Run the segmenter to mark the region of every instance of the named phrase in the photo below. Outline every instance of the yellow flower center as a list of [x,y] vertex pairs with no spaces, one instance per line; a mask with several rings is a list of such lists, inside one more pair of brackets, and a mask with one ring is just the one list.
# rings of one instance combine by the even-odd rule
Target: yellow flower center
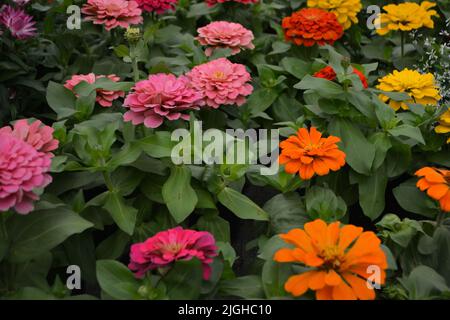
[[338,269],[344,260],[345,256],[341,249],[337,246],[332,246],[325,248],[321,254],[321,256],[325,261],[325,265],[327,268]]
[[180,251],[182,247],[182,245],[177,243],[170,243],[172,244],[168,244],[164,246],[164,248],[165,250],[170,252],[172,253],[176,253]]
[[220,71],[215,71],[213,74],[213,78],[217,80],[221,80],[225,78],[225,76],[224,72]]

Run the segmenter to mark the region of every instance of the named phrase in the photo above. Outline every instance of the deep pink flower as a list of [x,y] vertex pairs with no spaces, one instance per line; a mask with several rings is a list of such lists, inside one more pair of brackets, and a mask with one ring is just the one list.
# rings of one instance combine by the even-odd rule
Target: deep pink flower
[[156,12],[157,14],[161,14],[169,10],[175,10],[175,4],[177,4],[178,0],[136,0],[136,1],[139,5],[139,6],[143,11],[152,12]]
[[214,237],[209,232],[184,229],[180,227],[175,228],[160,232],[142,243],[136,243],[131,246],[129,267],[135,274],[139,278],[143,277],[148,270],[167,267],[176,261],[183,260],[189,260],[195,257],[201,261],[203,266],[203,279],[208,280],[212,271],[210,265],[213,261],[213,258],[218,255]]
[[91,21],[95,24],[104,24],[107,31],[117,27],[127,28],[131,25],[143,23],[142,12],[137,2],[133,0],[128,1],[126,0],[88,0],[88,2],[82,6],[82,13],[86,15],[86,20]]
[[150,75],[148,79],[137,82],[133,88],[133,92],[129,93],[125,99],[124,106],[131,109],[124,114],[124,121],[130,121],[135,125],[143,123],[146,127],[153,128],[159,127],[163,122],[164,119],[173,120],[181,119],[188,120],[190,115],[182,112],[199,109],[197,108],[203,104],[203,95],[190,87],[189,80],[184,76],[177,77],[171,74],[161,74]]
[[248,4],[257,3],[260,1],[258,0],[206,0],[207,5],[209,6],[213,6],[218,3],[232,2],[236,2],[244,4]]
[[27,14],[23,9],[19,8],[16,9],[8,5],[4,5],[0,10],[0,23],[10,30],[11,34],[16,38],[21,40],[29,38],[35,36],[36,32],[35,23],[32,16]]
[[247,71],[244,65],[231,63],[227,58],[220,58],[204,64],[194,67],[187,75],[191,81],[193,88],[202,93],[206,103],[209,107],[217,108],[221,105],[231,105],[236,104],[241,107],[246,101],[246,97],[252,93],[253,89],[252,85],[248,83],[251,79],[250,75]]
[[40,197],[32,191],[37,188],[44,188],[52,181],[51,176],[47,174],[51,165],[51,159],[50,154],[38,151],[31,145],[11,133],[3,132],[0,135],[0,211],[5,211],[14,208],[19,214],[26,214],[33,210],[33,202]]
[[252,42],[254,38],[252,31],[248,30],[238,23],[233,23],[225,21],[215,21],[197,30],[198,34],[197,39],[201,45],[209,46],[204,53],[208,56],[210,56],[216,48],[229,48],[232,50],[232,54],[237,54],[243,49],[254,49],[254,46]]
[[27,143],[35,149],[40,152],[47,153],[51,157],[53,157],[52,151],[58,148],[59,142],[58,140],[53,138],[54,128],[44,125],[43,125],[41,121],[37,120],[30,124],[29,124],[27,119],[22,119],[15,122],[13,128],[7,126],[0,129],[0,134],[10,134],[15,137],[20,139]]
[[[93,73],[82,75],[84,74],[79,75],[73,75],[71,79],[67,80],[64,86],[68,89],[74,92],[74,87],[80,83],[84,81],[92,85],[98,79],[106,77],[114,82],[120,81],[120,77],[118,77],[114,74],[108,75],[96,75]],[[112,107],[112,102],[120,97],[124,97],[125,95],[124,91],[110,91],[102,89],[97,89],[97,94],[96,101],[103,107]]]

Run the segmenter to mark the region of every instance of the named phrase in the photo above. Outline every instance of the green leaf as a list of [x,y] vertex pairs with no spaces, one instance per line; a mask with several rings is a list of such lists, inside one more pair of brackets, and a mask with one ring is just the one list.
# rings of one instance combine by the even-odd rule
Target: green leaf
[[250,199],[244,195],[226,186],[217,196],[220,203],[222,204],[235,214],[237,216],[242,219],[246,219],[266,221],[269,220],[269,215],[262,209]]
[[230,267],[233,266],[234,263],[236,259],[237,259],[235,250],[234,249],[229,242],[227,242],[217,241],[216,244],[219,249],[219,251],[222,255],[225,261],[228,262]]
[[317,186],[312,186],[307,192],[305,196],[306,207],[306,211],[310,218],[314,220],[319,218],[328,222],[336,221],[340,219],[346,214],[347,208],[345,201],[340,197],[336,196],[332,190],[324,188]]
[[124,199],[119,193],[115,192],[108,192],[103,208],[108,211],[115,222],[116,222],[120,229],[127,233],[127,234],[132,235],[134,231],[136,220],[138,210],[133,207],[126,204]]
[[423,265],[417,267],[407,276],[403,276],[399,281],[408,293],[408,299],[415,300],[426,300],[431,299],[435,296],[445,291],[450,291],[450,289],[447,285],[444,278],[431,268]]
[[341,142],[339,143],[340,147],[346,154],[346,162],[357,172],[361,174],[369,175],[371,171],[372,166],[375,156],[375,146],[370,143],[358,127],[353,124],[350,120],[338,118],[334,118],[330,123],[329,128],[330,133],[340,138]]
[[338,84],[334,82],[325,79],[313,77],[311,75],[307,75],[302,79],[303,80],[295,85],[294,84],[294,88],[304,90],[311,90],[317,92],[321,96],[326,98],[342,96],[344,92],[343,88]]
[[289,73],[301,80],[305,76],[311,71],[311,64],[307,62],[297,58],[286,57],[281,60],[281,64],[284,69]]
[[283,194],[279,194],[267,201],[263,208],[270,216],[270,222],[274,233],[278,234],[288,232],[290,229],[303,227],[304,223],[308,222],[309,218],[305,210],[305,206],[299,194],[294,192]]
[[187,300],[198,299],[200,292],[203,272],[201,263],[198,259],[194,258],[188,261],[177,261],[172,269],[168,271],[163,281],[167,289],[167,295],[174,300]]
[[254,91],[248,100],[246,108],[249,110],[252,116],[256,116],[270,107],[274,103],[277,98],[279,94],[278,90],[271,88],[262,88]]
[[25,216],[15,215],[9,218],[7,222],[7,226],[10,244],[9,255],[9,260],[17,263],[24,262],[52,249],[74,234],[80,233],[93,226],[90,222],[86,221],[74,212],[63,207],[59,207],[52,209],[37,211]]
[[172,152],[173,147],[176,145],[176,142],[171,141],[171,133],[164,131],[159,131],[154,134],[138,141],[139,145],[144,152],[150,156],[157,158],[170,157]]
[[237,297],[245,299],[261,299],[265,298],[264,292],[262,286],[261,278],[256,275],[249,275],[227,280],[221,281],[219,285],[219,290],[220,294],[226,297]]
[[126,246],[130,240],[130,236],[119,229],[110,236],[101,242],[96,249],[96,255],[97,259],[117,259],[122,255],[124,251]]
[[197,226],[198,230],[207,231],[213,234],[214,238],[218,241],[226,242],[230,242],[230,226],[228,221],[222,218],[217,214],[206,214],[201,216],[197,222]]
[[69,90],[62,85],[54,82],[50,81],[47,88],[47,92],[46,96],[49,106],[56,112],[58,116],[58,120],[69,117],[76,113],[75,107],[75,103],[76,99],[74,94]]
[[388,131],[390,134],[396,137],[405,137],[410,138],[422,144],[425,144],[425,142],[421,132],[419,128],[404,124],[396,127],[389,130]]
[[404,183],[393,189],[393,193],[397,201],[404,210],[421,215],[432,218],[434,218],[439,209],[438,208],[436,203],[423,192],[418,189],[416,185],[417,179],[414,178]]
[[388,180],[385,171],[385,167],[381,167],[374,173],[370,177],[362,176],[358,177],[359,193],[359,201],[360,205],[363,210],[364,214],[373,220],[379,217],[382,213],[385,207],[385,194]]
[[125,144],[121,150],[112,156],[111,160],[109,160],[106,166],[110,171],[114,170],[118,167],[130,164],[137,160],[141,154],[142,150],[138,143],[131,143],[129,144]]
[[140,298],[138,292],[140,285],[131,271],[125,266],[119,262],[112,260],[98,260],[96,265],[97,277],[101,289],[111,297],[120,300],[135,300]]
[[198,200],[197,195],[190,183],[191,177],[191,172],[189,168],[185,166],[176,166],[172,167],[170,176],[163,186],[162,193],[163,198],[171,214],[177,223],[184,221],[194,210]]

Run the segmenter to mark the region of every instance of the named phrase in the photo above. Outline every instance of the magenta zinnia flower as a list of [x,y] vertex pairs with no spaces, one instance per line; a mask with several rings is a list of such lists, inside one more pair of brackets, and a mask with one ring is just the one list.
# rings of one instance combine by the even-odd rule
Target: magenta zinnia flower
[[252,42],[254,38],[253,32],[245,28],[241,24],[222,21],[215,21],[197,30],[199,35],[196,39],[203,45],[209,46],[204,53],[208,56],[210,56],[216,48],[229,48],[232,50],[232,54],[237,54],[243,49],[254,49],[254,46]]
[[184,260],[189,260],[195,257],[201,261],[203,266],[203,279],[208,280],[212,271],[210,265],[213,261],[213,258],[218,255],[214,237],[209,232],[184,229],[180,227],[175,228],[160,232],[142,243],[136,243],[131,246],[129,268],[135,272],[136,277],[142,278],[148,270],[167,267],[171,266],[175,261]]
[[203,105],[203,96],[198,92],[191,88],[188,79],[184,76],[177,77],[171,74],[161,74],[150,75],[148,79],[137,82],[133,88],[133,92],[129,93],[125,99],[124,106],[130,109],[124,116],[124,121],[130,121],[135,125],[143,123],[146,127],[153,128],[159,127],[163,122],[164,119],[173,120],[181,119],[188,120],[190,115],[182,112],[199,109],[197,107]]
[[51,157],[53,157],[52,151],[58,148],[59,142],[58,140],[53,138],[53,134],[54,130],[53,128],[42,124],[42,122],[38,120],[35,121],[30,125],[26,119],[22,119],[15,122],[13,128],[7,126],[0,129],[0,134],[9,134],[24,141],[30,145],[35,149],[40,152],[47,153]]
[[40,152],[24,141],[11,134],[5,133],[0,133],[0,211],[5,211],[14,208],[19,214],[26,214],[33,210],[33,202],[40,197],[32,191],[37,188],[43,188],[51,182],[51,176],[46,173],[50,170],[51,162],[51,158],[48,153]]
[[252,85],[248,83],[251,79],[250,75],[243,64],[235,64],[224,58],[220,58],[204,64],[194,67],[187,75],[191,81],[193,88],[202,93],[207,105],[214,108],[219,108],[220,105],[231,105],[235,104],[239,106],[243,105],[246,101],[246,97],[252,93],[253,89]]
[[207,5],[209,6],[213,6],[218,3],[232,2],[236,2],[244,4],[250,4],[259,2],[259,0],[206,0]]
[[108,30],[118,27],[126,28],[134,24],[138,24],[142,23],[143,19],[141,15],[142,13],[137,2],[133,0],[128,1],[126,0],[88,0],[88,2],[83,5],[82,12],[83,14],[87,15],[86,20],[91,21],[95,24],[101,24],[105,25],[105,29]]
[[[106,77],[114,82],[120,81],[120,77],[116,76],[115,74],[107,75],[96,75],[93,73],[82,75],[84,74],[79,75],[72,75],[71,79],[67,80],[64,86],[68,89],[74,92],[74,87],[83,81],[92,84],[97,80],[101,78],[105,78]],[[114,100],[118,99],[120,97],[124,97],[125,95],[124,91],[113,91],[105,90],[100,88],[96,90],[97,95],[96,100],[102,107],[111,107]]]
[[179,1],[177,0],[136,0],[136,1],[141,9],[148,12],[156,12],[157,14],[161,14],[169,10],[175,10],[175,4]]
[[8,5],[4,5],[0,10],[0,24],[3,24],[11,33],[15,38],[23,40],[32,37],[36,34],[35,22],[32,16],[27,14],[23,9],[19,8],[16,9]]

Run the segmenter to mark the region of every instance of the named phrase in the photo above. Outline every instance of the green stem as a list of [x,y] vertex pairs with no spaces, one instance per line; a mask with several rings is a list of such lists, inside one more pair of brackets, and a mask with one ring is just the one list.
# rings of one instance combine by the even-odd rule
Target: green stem
[[6,216],[5,218],[6,212],[2,212],[4,213],[0,213],[0,219],[1,231],[4,238],[6,241],[8,238],[8,234],[6,226]]
[[436,223],[436,228],[438,228],[442,223],[444,221],[445,213],[444,211],[440,210],[437,216]]
[[112,192],[114,190],[114,186],[112,182],[112,180],[109,172],[104,171],[102,172],[105,183],[108,189],[108,190]]
[[401,56],[403,59],[404,55],[404,48],[405,36],[404,32],[401,31]]

